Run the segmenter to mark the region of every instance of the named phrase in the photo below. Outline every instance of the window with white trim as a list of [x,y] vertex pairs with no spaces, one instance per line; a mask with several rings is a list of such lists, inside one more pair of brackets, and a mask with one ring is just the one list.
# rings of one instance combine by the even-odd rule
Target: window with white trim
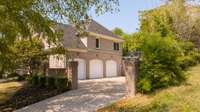
[[100,39],[98,38],[96,38],[96,48],[100,48]]

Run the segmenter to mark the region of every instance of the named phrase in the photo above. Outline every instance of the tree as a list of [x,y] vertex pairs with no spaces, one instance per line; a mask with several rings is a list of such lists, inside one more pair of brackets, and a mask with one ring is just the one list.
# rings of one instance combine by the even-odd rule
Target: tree
[[88,14],[90,10],[94,9],[97,15],[102,14],[109,11],[113,12],[118,4],[118,0],[108,0],[110,1],[104,0],[1,0],[0,3],[0,60],[0,65],[1,71],[5,71],[2,69],[10,69],[9,65],[12,65],[13,61],[10,60],[12,56],[12,52],[13,52],[10,48],[13,44],[17,44],[14,42],[19,39],[32,40],[32,38],[42,38],[46,40],[50,43],[58,43],[58,42],[62,36],[62,31],[58,30],[55,30],[55,26],[56,26],[58,22],[68,21],[71,25],[72,24],[78,29],[78,33],[83,34],[85,26],[90,18]]
[[200,16],[200,9],[199,7],[187,4],[187,2],[183,0],[173,0],[167,4],[155,9],[149,10],[151,11],[146,11],[142,12],[140,17],[141,23],[140,29],[142,32],[155,33],[159,32],[163,38],[164,37],[170,35],[175,35],[173,36],[180,40],[191,41],[197,46],[200,46],[199,39],[200,41],[200,29],[198,26],[200,25],[199,23],[200,19],[199,14]]
[[152,34],[142,34],[146,36],[140,46],[140,50],[142,54],[140,68],[139,66],[140,71],[139,73],[137,86],[139,91],[142,92],[150,92],[155,90],[159,88],[167,87],[173,85],[179,84],[184,81],[185,81],[186,78],[184,73],[183,73],[178,61],[177,60],[181,55],[182,50],[178,47],[180,47],[176,39],[172,37],[167,37],[163,38],[160,34],[154,34],[150,33]]
[[119,36],[123,36],[125,34],[123,30],[119,28],[114,28],[112,31],[113,33]]
[[[55,31],[57,31],[52,28],[56,23],[54,22],[60,22],[58,21],[66,20],[70,23],[75,25],[76,27],[82,31],[84,27],[83,27],[89,18],[88,13],[91,9],[95,10],[96,14],[100,14],[104,13],[108,11],[112,11],[116,8],[112,7],[115,5],[118,5],[118,0],[109,0],[111,1],[103,0],[91,0],[93,1],[87,0],[4,0],[0,1],[0,28],[1,36],[0,34],[1,44],[5,44],[3,45],[6,46],[8,42],[13,42],[16,38],[17,37],[25,38],[29,38],[33,36],[35,34],[42,34],[43,38],[47,37],[49,39],[47,40],[55,41],[58,36]],[[1,53],[4,50],[0,49]]]

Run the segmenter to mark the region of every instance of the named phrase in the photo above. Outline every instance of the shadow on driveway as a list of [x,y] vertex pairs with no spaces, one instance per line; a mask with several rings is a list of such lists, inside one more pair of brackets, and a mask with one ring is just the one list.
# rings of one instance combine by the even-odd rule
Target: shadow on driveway
[[89,80],[79,81],[79,89],[70,91],[54,97],[48,99],[32,105],[26,107],[18,110],[15,112],[92,112],[99,108],[118,100],[125,96],[126,89],[125,86],[125,78],[123,77],[116,77],[118,78],[113,78],[97,79]]

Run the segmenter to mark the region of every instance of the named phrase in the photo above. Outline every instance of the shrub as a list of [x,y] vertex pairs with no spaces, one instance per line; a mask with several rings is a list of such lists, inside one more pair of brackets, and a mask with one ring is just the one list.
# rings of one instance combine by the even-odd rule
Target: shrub
[[200,61],[200,52],[197,50],[193,50],[190,54],[190,55],[193,59],[195,62],[195,64],[198,64]]
[[8,74],[8,78],[13,77],[19,76],[20,75],[15,72],[13,73]]
[[56,85],[57,89],[67,89],[68,87],[68,79],[64,77],[58,77],[56,80]]
[[39,82],[39,76],[37,75],[33,75],[31,79],[31,84],[34,86],[38,86]]
[[47,87],[51,88],[55,88],[57,86],[55,85],[56,83],[55,84],[56,81],[54,77],[47,77]]
[[21,75],[18,75],[17,80],[18,81],[24,81],[26,79],[25,76]]
[[185,70],[190,67],[196,65],[198,63],[197,59],[196,59],[191,56],[185,56],[181,57],[178,59],[180,66],[183,70]]
[[39,79],[39,87],[45,87],[46,85],[46,81],[47,83],[46,79],[48,79],[44,76],[40,76]]
[[185,76],[182,71],[177,60],[180,55],[181,51],[181,50],[178,45],[176,40],[170,37],[159,37],[161,36],[154,34],[156,35],[149,35],[149,37],[145,38],[143,43],[142,43],[140,48],[142,53],[141,63],[139,68],[140,70],[139,77],[137,85],[139,91],[142,92],[149,92],[159,88],[168,87],[168,86],[178,84],[185,80]]

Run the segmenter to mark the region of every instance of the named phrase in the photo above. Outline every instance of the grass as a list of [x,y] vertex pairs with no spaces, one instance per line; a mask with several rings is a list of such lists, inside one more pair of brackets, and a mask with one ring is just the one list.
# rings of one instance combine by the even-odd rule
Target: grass
[[[44,82],[36,85],[32,85],[32,84],[27,82],[27,81],[20,82],[16,82],[12,81],[14,82],[9,82],[1,83],[0,86],[0,112],[8,112],[15,111],[15,110],[26,106],[43,100],[57,95],[67,91],[70,90],[70,86],[64,85],[58,87],[60,88],[52,87],[54,86],[40,85],[45,83]],[[60,81],[62,81],[61,79]]]
[[197,66],[192,68],[187,72],[188,74],[188,79],[187,83],[180,86],[174,87],[172,87],[165,89],[157,91],[156,92],[149,95],[137,95],[136,97],[128,98],[123,99],[115,103],[103,108],[98,110],[98,112],[200,112],[200,65]]
[[0,86],[0,104],[4,103],[5,102],[9,99],[11,98],[11,96],[15,94],[15,92],[19,90],[23,85],[23,83],[21,82],[7,82],[5,83],[1,83]]

